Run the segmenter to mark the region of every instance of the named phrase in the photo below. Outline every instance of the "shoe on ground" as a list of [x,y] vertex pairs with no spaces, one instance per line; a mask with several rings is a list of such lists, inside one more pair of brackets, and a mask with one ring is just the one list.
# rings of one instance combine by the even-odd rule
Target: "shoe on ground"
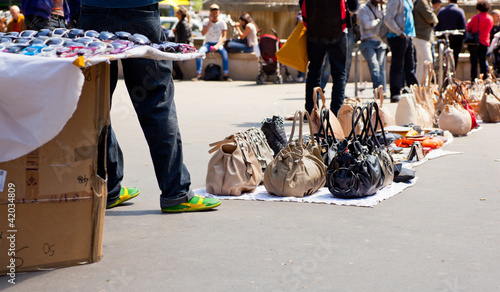
[[215,198],[207,198],[196,195],[188,202],[179,204],[174,206],[166,207],[162,208],[162,212],[170,213],[187,212],[202,211],[214,208],[220,205],[221,201]]
[[128,188],[122,187],[120,191],[120,194],[118,199],[113,203],[107,206],[106,209],[109,209],[117,206],[133,198],[134,198],[140,194],[140,190],[137,188]]
[[191,81],[199,81],[203,80],[203,79],[201,75],[197,75],[197,76],[191,79]]
[[395,103],[399,102],[400,98],[400,95],[394,95],[396,96],[391,96],[390,101],[391,99],[391,103]]
[[301,83],[304,82],[304,78],[302,77],[297,77],[296,79],[296,83],[297,82]]
[[225,81],[232,82],[233,81],[228,75],[224,75],[226,76],[223,76],[223,80]]

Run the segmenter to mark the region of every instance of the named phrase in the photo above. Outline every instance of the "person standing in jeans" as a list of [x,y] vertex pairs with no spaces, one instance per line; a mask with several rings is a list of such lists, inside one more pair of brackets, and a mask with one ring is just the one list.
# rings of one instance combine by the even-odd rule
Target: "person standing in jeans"
[[410,0],[389,0],[386,7],[386,12],[385,23],[389,31],[387,37],[391,52],[390,83],[391,102],[398,102],[400,98],[401,90],[403,88],[405,81],[408,86],[418,83],[415,72],[414,52],[412,38],[416,36],[412,11],[413,9],[413,2]]
[[[163,212],[174,212],[199,211],[217,207],[221,202],[217,199],[210,199],[194,195],[190,187],[191,183],[190,174],[183,161],[183,151],[174,98],[174,85],[172,77],[172,61],[156,60],[141,58],[122,59],[124,80],[130,97],[149,147],[160,191],[160,207]],[[141,1],[142,6],[138,6],[137,1],[117,1],[83,0],[78,26],[82,29],[113,32],[120,31],[126,31],[133,34],[138,33],[146,36],[154,43],[162,43],[167,39],[161,27],[157,1]],[[111,208],[137,196],[140,191],[136,188],[127,188],[120,186],[123,178],[123,155],[113,130],[110,125],[107,138],[106,152],[108,196],[107,201],[107,208]],[[118,67],[116,61],[111,61],[110,83],[111,97],[116,86],[118,75]],[[105,141],[100,141],[100,152],[103,147]]]
[[[331,68],[331,72],[333,84],[330,107],[331,110],[336,116],[343,103],[345,95],[346,73],[346,66],[347,34],[346,21],[347,13],[344,0],[300,0],[299,2],[302,12],[303,22],[307,29],[307,50],[309,61],[306,83],[306,97],[305,108],[310,114],[314,106],[313,101],[313,88],[320,86],[320,80],[323,60],[327,52]],[[358,0],[348,0],[347,4],[350,11],[355,12],[358,7]]]
[[71,13],[70,8],[74,8],[76,10],[80,5],[80,0],[65,0],[67,1],[59,0],[21,0],[21,7],[25,15],[26,28],[30,30],[50,29],[51,30],[58,28],[66,28],[66,24],[70,19]]
[[381,7],[381,0],[370,0],[370,1],[361,6],[358,13],[360,21],[361,42],[359,46],[361,52],[368,65],[374,90],[381,85],[385,88],[386,81],[385,66],[385,62],[387,46],[376,37],[374,36],[373,29],[377,23],[379,23],[384,15],[384,12]]

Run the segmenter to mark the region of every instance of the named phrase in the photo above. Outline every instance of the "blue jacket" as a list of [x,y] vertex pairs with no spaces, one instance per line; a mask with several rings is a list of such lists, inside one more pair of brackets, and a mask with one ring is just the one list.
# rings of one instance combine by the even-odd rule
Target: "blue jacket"
[[451,4],[441,9],[440,9],[437,15],[439,21],[436,27],[435,26],[435,31],[451,30],[458,29],[466,29],[466,23],[464,11],[455,4]]

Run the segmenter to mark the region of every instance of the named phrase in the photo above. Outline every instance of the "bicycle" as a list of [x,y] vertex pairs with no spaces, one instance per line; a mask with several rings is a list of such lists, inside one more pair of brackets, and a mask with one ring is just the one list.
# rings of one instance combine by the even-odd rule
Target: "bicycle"
[[456,72],[454,55],[452,50],[449,45],[449,35],[463,35],[466,30],[461,30],[452,30],[436,31],[434,35],[438,38],[444,36],[444,40],[443,38],[437,40],[438,48],[438,83],[440,90],[442,90],[444,81],[447,80],[451,80],[454,76]]

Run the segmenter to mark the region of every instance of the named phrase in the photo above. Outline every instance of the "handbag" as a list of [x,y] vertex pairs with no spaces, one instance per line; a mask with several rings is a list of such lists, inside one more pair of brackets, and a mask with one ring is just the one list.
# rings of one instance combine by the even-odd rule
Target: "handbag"
[[412,85],[411,88],[412,93],[402,94],[399,102],[396,109],[395,120],[397,125],[413,124],[421,126],[423,128],[433,127],[434,123],[433,118],[430,113],[425,110],[420,103],[420,98],[418,101],[416,95],[417,97],[419,90],[418,85]]
[[483,122],[500,122],[500,101],[499,97],[493,88],[496,87],[498,92],[498,86],[494,83],[489,83],[486,87],[484,94],[479,105],[479,114]]
[[[379,115],[382,121],[382,124],[384,127],[389,126],[396,125],[396,122],[394,116],[388,111],[383,108],[384,95],[383,90],[383,86],[381,85],[376,89],[375,90],[375,100],[378,97],[380,103],[379,110]],[[376,115],[373,115],[371,120],[372,124],[375,124],[375,121]],[[376,126],[375,131],[376,131],[380,130],[380,126],[378,129]]]
[[263,172],[269,163],[273,160],[274,154],[273,150],[271,149],[263,132],[259,129],[253,127],[241,133],[242,136],[250,146],[250,147],[257,158],[261,167]]
[[478,24],[478,32],[474,33],[472,33],[472,31],[467,30],[465,35],[464,42],[465,43],[471,45],[479,45],[479,16],[476,15],[477,20]]
[[461,105],[456,102],[453,97],[454,93],[453,87],[457,85],[449,86],[448,87],[445,94],[445,104],[443,110],[439,116],[438,125],[440,129],[447,130],[455,136],[465,135],[471,130],[472,120],[470,114]]
[[[319,132],[321,128],[325,127],[326,120],[321,117],[321,112],[326,111],[330,112],[326,115],[324,115],[328,120],[331,126],[330,128],[334,133],[337,138],[342,139],[344,138],[344,132],[340,123],[336,116],[326,107],[326,99],[320,86],[313,89],[313,101],[314,105],[313,109],[311,113],[311,118],[310,122],[311,126],[313,132],[311,134],[313,135]],[[318,107],[318,94],[320,97],[322,102],[321,111]]]
[[221,141],[216,142],[209,144],[213,148],[208,152],[214,154],[209,161],[208,166],[206,180],[206,189],[208,193],[216,195],[225,195],[238,196],[246,192],[253,192],[257,186],[261,183],[263,176],[259,161],[253,152],[250,145],[240,133],[232,135]]
[[274,116],[271,118],[265,118],[262,122],[261,129],[265,136],[269,145],[274,153],[274,157],[286,146],[287,142],[287,138],[284,126],[283,127],[284,122],[284,118],[281,116]]
[[[310,119],[308,112],[297,111],[295,114],[291,133],[288,144],[278,154],[268,166],[264,174],[264,185],[268,193],[276,196],[287,197],[301,197],[311,195],[324,185],[326,174],[326,167],[322,160],[321,153],[318,144],[314,139],[309,139],[307,143],[303,138],[302,128],[303,126],[303,115],[305,114],[307,119]],[[297,141],[292,140],[294,135],[297,120],[299,120],[299,133]],[[312,132],[310,123],[308,129]]]
[[[353,121],[353,116],[354,110],[357,106],[361,106],[361,100],[358,98],[345,98],[341,107],[338,112],[337,117],[341,126],[343,130],[344,135],[349,135],[347,134],[351,132],[353,124],[352,119]],[[363,128],[363,122],[359,120],[355,127],[356,131],[356,134],[360,134]]]
[[298,70],[301,72],[306,72],[307,70],[308,59],[307,48],[307,38],[306,29],[302,22],[298,22],[295,28],[292,32],[283,46],[275,54],[278,60],[281,64],[289,66]]
[[[382,185],[382,171],[380,161],[370,148],[363,144],[363,136],[367,131],[367,126],[365,126],[361,135],[356,135],[355,130],[351,131],[348,137],[340,143],[337,153],[327,168],[327,183],[329,191],[336,197],[343,198],[359,198],[374,195]],[[371,125],[369,114],[370,109],[365,108],[356,107],[354,112],[353,130],[361,120]],[[363,115],[366,110],[367,116]],[[376,139],[371,139],[371,141],[376,141]]]
[[220,66],[216,64],[211,63],[206,66],[205,71],[204,80],[207,81],[219,81],[221,78],[221,68]]

